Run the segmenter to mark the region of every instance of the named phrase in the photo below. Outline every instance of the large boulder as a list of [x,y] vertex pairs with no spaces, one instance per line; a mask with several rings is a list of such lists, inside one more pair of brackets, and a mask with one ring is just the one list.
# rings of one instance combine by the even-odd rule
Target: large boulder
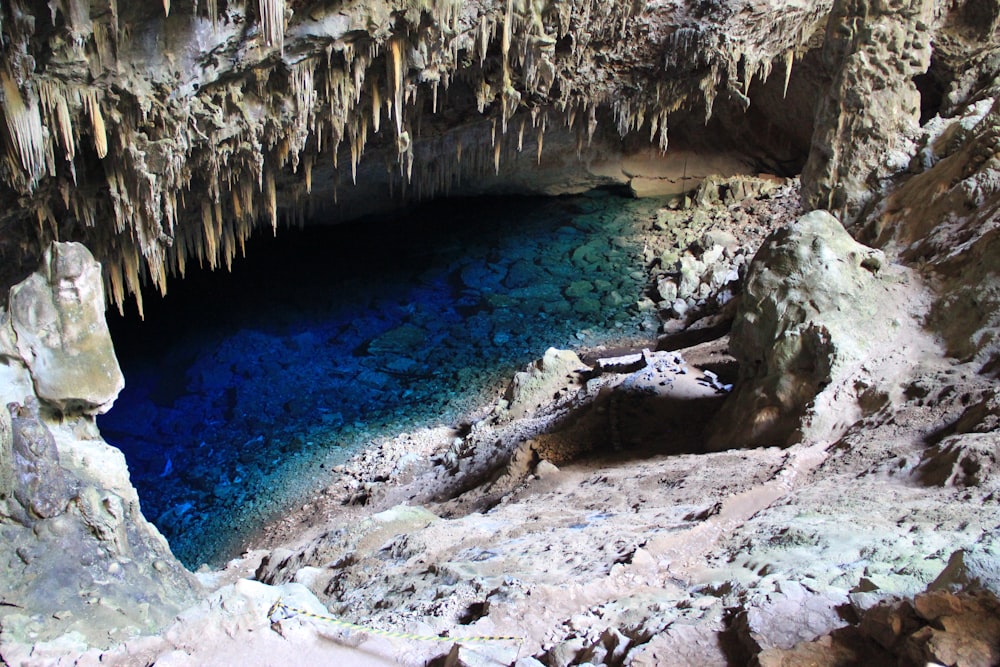
[[815,210],[776,232],[764,243],[752,262],[732,330],[730,348],[740,365],[740,379],[710,430],[708,446],[713,449],[753,445],[785,445],[806,439],[806,428],[829,439],[855,421],[863,412],[879,407],[880,394],[869,372],[876,363],[872,355],[894,355],[904,348],[903,338],[914,344],[926,342],[916,333],[906,309],[919,304],[905,290],[911,279],[905,269],[887,264],[883,253],[857,243],[830,213]]
[[63,413],[77,411],[93,414],[107,412],[125,384],[115,353],[105,317],[105,299],[100,265],[85,246],[78,243],[54,243],[45,252],[40,269],[10,290],[10,325],[16,338],[16,349],[30,373],[37,398]]
[[579,371],[589,369],[573,351],[548,348],[542,359],[532,363],[525,371],[516,373],[506,392],[504,397],[507,402],[507,416],[516,419],[532,416],[539,407],[549,401],[568,386],[574,386],[579,379]]

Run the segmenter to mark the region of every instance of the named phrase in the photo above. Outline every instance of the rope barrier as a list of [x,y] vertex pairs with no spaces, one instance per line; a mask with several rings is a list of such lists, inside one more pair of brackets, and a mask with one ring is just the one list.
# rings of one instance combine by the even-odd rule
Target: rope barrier
[[[423,635],[385,630],[352,623],[329,616],[314,613],[287,605],[279,598],[271,607],[268,613],[268,617],[272,623],[295,616],[300,616],[323,622],[331,625],[349,630],[395,639],[447,643],[482,643],[508,641],[522,642],[524,638],[512,636],[468,636],[446,637],[431,635]],[[287,614],[281,618],[275,618],[280,610]]]

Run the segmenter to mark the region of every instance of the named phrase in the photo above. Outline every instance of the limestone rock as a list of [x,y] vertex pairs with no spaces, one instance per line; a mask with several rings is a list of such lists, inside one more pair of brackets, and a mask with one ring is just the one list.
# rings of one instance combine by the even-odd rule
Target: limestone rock
[[973,433],[949,436],[927,452],[918,471],[922,482],[928,485],[962,487],[986,486],[995,488],[1000,485],[997,474],[1000,470],[1000,435],[994,433]]
[[852,221],[873,196],[871,183],[906,167],[920,116],[920,96],[912,77],[927,72],[931,56],[931,35],[929,29],[933,14],[933,3],[926,0],[908,0],[893,3],[847,0],[837,0],[831,10],[823,52],[828,65],[837,73],[820,104],[809,160],[802,171],[803,199],[808,208],[820,208],[841,212],[846,221]]
[[953,553],[944,569],[929,587],[930,591],[984,590],[990,592],[994,595],[1000,597],[1000,557],[992,550],[980,548],[961,549]]
[[13,496],[28,515],[17,516],[24,524],[39,518],[51,518],[63,512],[70,500],[64,473],[59,463],[59,455],[53,435],[39,419],[37,411],[19,406],[10,405],[12,432]]
[[1000,656],[1000,621],[997,617],[1000,603],[994,595],[980,593],[959,593],[931,592],[918,595],[913,600],[882,605],[865,612],[857,626],[844,628],[792,647],[767,649],[758,655],[759,664],[770,667],[780,667],[807,664],[828,667],[847,664],[881,665],[888,664],[954,665],[960,667],[988,667],[996,664]]
[[12,288],[10,294],[11,321],[19,354],[30,371],[37,397],[62,412],[81,411],[92,414],[107,411],[125,384],[116,358],[104,315],[104,293],[100,266],[84,246],[77,243],[53,243],[45,253],[40,270]]
[[734,445],[787,444],[797,434],[801,419],[820,391],[842,379],[875,345],[886,344],[902,315],[897,313],[888,287],[891,283],[883,254],[856,243],[832,215],[819,211],[803,215],[797,222],[772,234],[753,260],[746,282],[745,292],[732,329],[730,350],[740,363],[740,377],[734,392],[722,409],[711,431],[709,446],[716,449]]
[[[11,417],[8,409],[0,409],[0,503],[12,496],[14,488],[14,474],[13,437]],[[0,505],[0,515],[5,513]]]
[[773,593],[764,600],[757,602],[736,620],[739,630],[747,635],[745,640],[763,649],[778,648],[790,649],[800,642],[829,632],[846,624],[835,610],[847,601],[840,597],[814,594],[796,582],[784,582],[780,593]]
[[527,370],[516,374],[506,392],[505,397],[508,402],[508,413],[511,418],[520,418],[531,414],[540,404],[549,400],[553,395],[576,381],[577,371],[588,368],[573,351],[548,348],[541,360],[534,362]]

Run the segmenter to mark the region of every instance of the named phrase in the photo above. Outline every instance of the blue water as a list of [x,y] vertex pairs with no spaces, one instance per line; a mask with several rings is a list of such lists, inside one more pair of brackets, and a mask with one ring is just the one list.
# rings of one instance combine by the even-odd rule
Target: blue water
[[655,317],[636,308],[647,282],[638,234],[651,225],[658,204],[600,192],[567,198],[454,200],[428,205],[396,220],[280,231],[277,238],[255,239],[231,273],[190,270],[187,279],[172,283],[164,299],[147,295],[146,320],[112,317],[110,324],[127,385],[112,410],[98,421],[104,436],[124,451],[146,517],[156,524],[185,565],[217,564],[236,554],[252,531],[329,483],[329,469],[374,440],[423,426],[454,425],[495,392],[511,375],[551,346],[579,349],[654,337]]

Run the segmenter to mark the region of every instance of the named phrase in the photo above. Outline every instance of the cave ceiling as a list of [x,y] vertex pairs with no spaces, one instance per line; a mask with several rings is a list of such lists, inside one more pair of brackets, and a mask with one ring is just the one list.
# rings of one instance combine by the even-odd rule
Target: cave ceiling
[[[20,278],[51,239],[85,241],[103,263],[110,296],[119,306],[145,283],[165,292],[167,275],[184,273],[188,263],[228,267],[253,230],[309,220],[332,221],[395,209],[410,201],[451,194],[568,192],[623,181],[622,155],[646,152],[654,157],[705,152],[734,155],[750,170],[794,175],[807,160],[817,99],[832,79],[822,52],[833,0],[771,1],[678,0],[670,1],[523,0],[491,1],[418,0],[389,2],[262,0],[246,3],[221,0],[125,3],[114,0],[11,0],[0,7],[0,86],[4,122],[0,124],[0,253],[4,285]],[[955,68],[943,52],[938,70]]]

